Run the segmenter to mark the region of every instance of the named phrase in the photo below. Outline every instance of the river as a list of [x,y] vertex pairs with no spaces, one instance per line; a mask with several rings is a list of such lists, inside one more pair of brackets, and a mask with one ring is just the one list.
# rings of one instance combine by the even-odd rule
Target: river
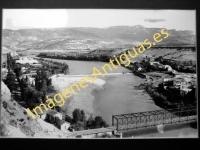
[[[139,77],[134,75],[127,69],[123,67],[117,67],[119,68],[112,70],[114,71],[110,72],[115,74],[110,74],[103,77],[99,76],[97,76],[106,81],[106,83],[103,90],[95,90],[91,93],[95,98],[93,102],[94,114],[94,116],[100,115],[108,124],[111,124],[112,120],[112,114],[114,115],[121,114],[139,112],[157,110],[161,109],[160,107],[156,106],[149,95],[142,90],[137,90],[133,87],[139,85],[144,80]],[[101,72],[101,67],[105,64],[104,62],[90,61],[79,61],[71,60],[53,59],[54,61],[63,62],[67,63],[69,66],[69,75],[86,74],[93,73],[92,68],[95,67],[99,69]],[[116,74],[118,73],[125,73],[123,74]]]

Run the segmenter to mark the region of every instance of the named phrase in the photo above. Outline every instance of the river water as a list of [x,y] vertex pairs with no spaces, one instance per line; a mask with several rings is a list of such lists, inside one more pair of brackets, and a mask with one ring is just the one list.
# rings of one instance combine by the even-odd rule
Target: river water
[[[134,75],[127,69],[123,67],[119,67],[116,69],[112,69],[114,70],[110,73],[114,73],[115,74],[110,74],[103,77],[99,76],[97,76],[106,81],[106,83],[103,90],[95,90],[91,93],[95,98],[93,102],[94,114],[94,116],[98,116],[96,115],[102,116],[105,121],[109,124],[111,124],[112,120],[112,114],[114,115],[121,114],[139,112],[157,110],[161,109],[160,107],[156,106],[152,100],[151,99],[149,95],[142,90],[138,90],[134,89],[134,86],[136,86],[140,84],[145,79],[141,79],[141,78]],[[62,62],[66,62],[69,66],[69,73],[70,75],[85,74],[93,73],[92,68],[95,67],[102,71],[101,68],[105,63],[104,62],[90,61],[80,61],[70,60],[52,59],[55,61]],[[116,74],[118,73],[125,73],[123,74]]]

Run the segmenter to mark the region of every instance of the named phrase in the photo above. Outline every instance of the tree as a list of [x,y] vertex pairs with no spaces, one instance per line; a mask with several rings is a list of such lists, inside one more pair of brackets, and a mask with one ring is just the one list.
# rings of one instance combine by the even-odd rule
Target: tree
[[86,128],[92,129],[91,128],[95,127],[95,121],[92,115],[91,115],[87,121],[86,124]]
[[75,130],[79,131],[84,130],[84,123],[79,121],[77,123],[77,129]]
[[96,116],[95,119],[95,128],[108,127],[108,124],[103,120],[101,116]]
[[14,70],[15,73],[17,78],[19,78],[20,75],[22,75],[21,67],[20,66],[16,66]]
[[47,86],[53,85],[52,84],[52,79],[50,77],[47,81]]
[[[75,123],[78,127],[78,128],[82,129],[81,130],[86,128],[86,116],[84,110],[76,109],[75,109],[72,114],[73,114],[73,118],[72,121],[75,126]],[[76,130],[75,127],[74,129]]]
[[11,70],[10,70],[7,75],[6,80],[7,81],[5,81],[7,85],[11,92],[15,90],[16,89],[15,84],[15,83],[17,80],[15,73]]
[[40,87],[39,86],[39,91],[43,92],[42,93],[42,100],[44,104],[45,102],[45,98],[47,94],[47,88],[46,81],[47,80],[43,79]]
[[37,75],[35,81],[35,86],[36,90],[41,91],[45,94],[43,95],[46,96],[47,92],[47,86],[51,84],[51,80],[49,80],[45,71],[40,69],[37,70]]
[[84,110],[81,110],[81,116],[82,114],[81,119],[82,122],[86,121],[86,116]]
[[50,77],[47,81],[47,92],[50,93],[56,92],[56,91],[53,85],[52,84],[52,79]]
[[102,126],[101,122],[103,121],[102,117],[98,116],[96,116],[95,119],[95,128],[101,128],[101,124]]
[[38,91],[34,88],[30,86],[26,87],[28,88],[25,88],[22,96],[24,101],[25,101],[28,107],[32,109],[33,108],[42,103],[42,98],[43,94],[40,90],[40,92]]
[[61,107],[59,106],[55,106],[56,111],[58,112],[62,112]]
[[72,114],[73,114],[73,122],[76,123],[77,123],[77,122],[82,120],[82,114],[80,109],[75,109]]
[[82,110],[81,113],[82,117],[81,118],[82,123],[83,121],[84,127],[85,129],[86,125],[86,116],[84,110]]
[[11,65],[11,60],[10,53],[7,53],[7,66],[8,70],[10,70],[12,66]]

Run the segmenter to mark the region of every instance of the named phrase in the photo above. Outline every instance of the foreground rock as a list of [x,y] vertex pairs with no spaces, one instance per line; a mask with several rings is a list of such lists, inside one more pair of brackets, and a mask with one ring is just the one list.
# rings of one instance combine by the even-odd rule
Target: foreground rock
[[7,137],[57,137],[57,138],[61,137],[65,137],[67,136],[58,129],[51,124],[44,122],[42,119],[38,118],[33,120],[29,115],[27,112],[27,110],[17,103],[15,100],[11,99],[11,94],[9,90],[5,84],[1,81],[1,126],[4,126],[3,134]]

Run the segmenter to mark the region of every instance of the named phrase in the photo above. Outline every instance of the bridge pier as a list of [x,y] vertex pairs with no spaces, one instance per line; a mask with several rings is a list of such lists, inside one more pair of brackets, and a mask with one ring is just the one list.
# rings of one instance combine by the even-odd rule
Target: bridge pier
[[118,132],[114,134],[117,138],[122,138],[123,137],[123,133],[122,132]]

